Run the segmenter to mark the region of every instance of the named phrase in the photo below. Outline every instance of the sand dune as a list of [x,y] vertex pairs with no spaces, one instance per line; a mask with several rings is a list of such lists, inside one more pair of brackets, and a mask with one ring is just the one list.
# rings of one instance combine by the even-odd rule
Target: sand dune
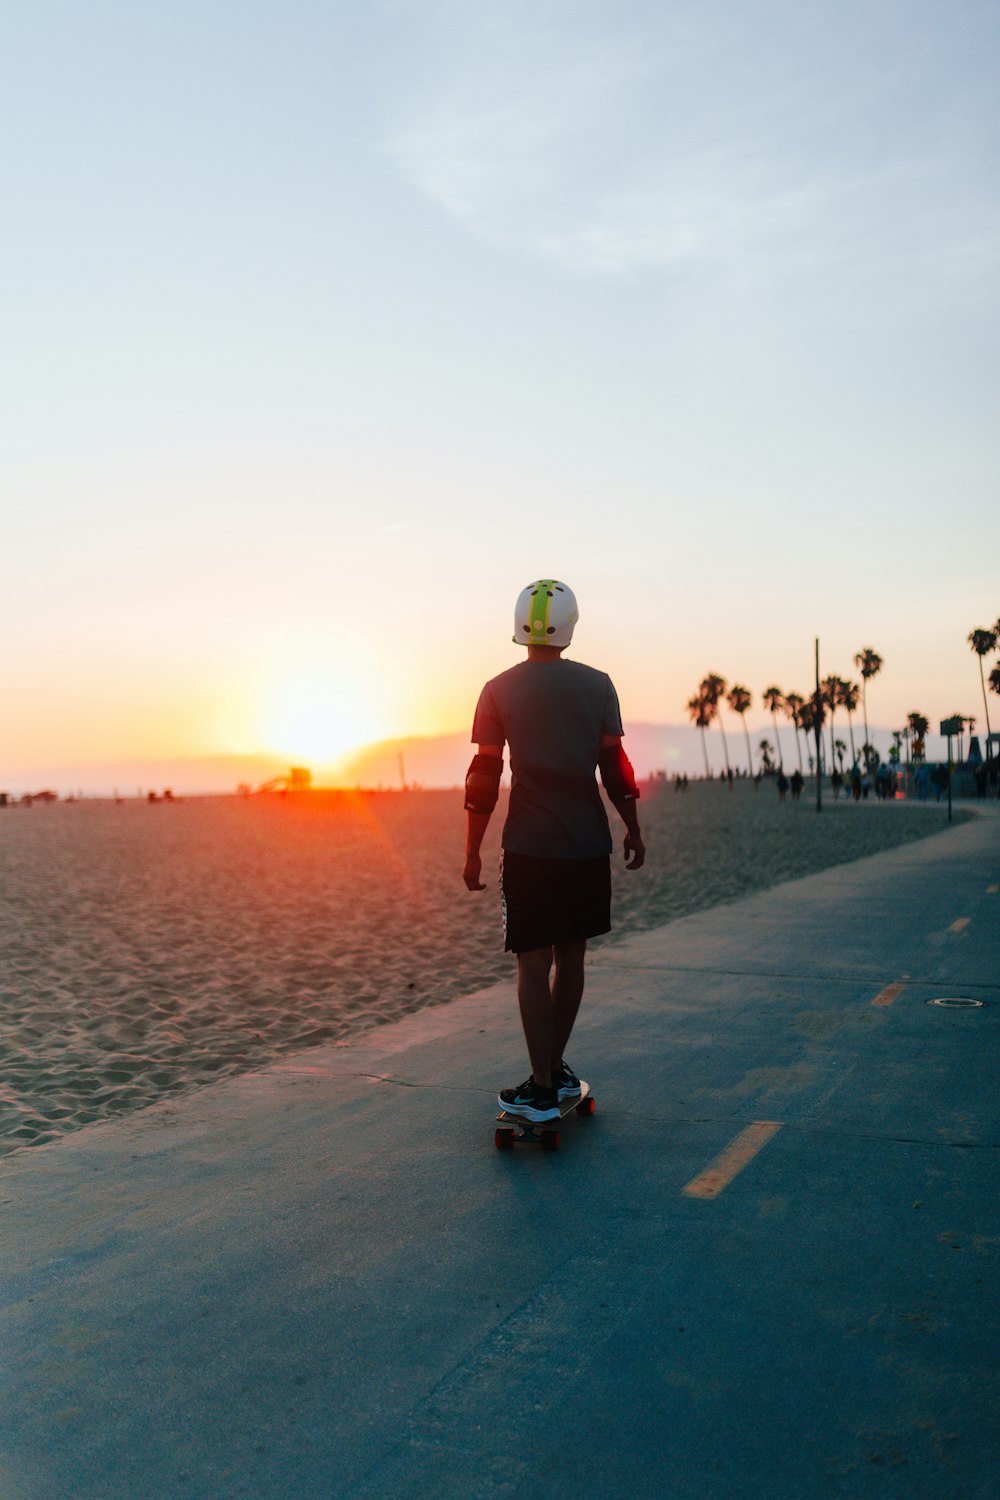
[[[378,795],[314,794],[297,798],[209,799],[169,805],[90,803],[6,810],[0,818],[0,1152],[52,1141],[61,1134],[318,1043],[347,1042],[365,1029],[512,974],[512,960],[503,954],[496,893],[467,893],[460,878],[464,822],[460,795],[449,791]],[[678,916],[939,830],[945,810],[929,807],[828,804],[820,818],[808,803],[779,805],[771,787],[696,785],[683,797],[667,787],[645,798],[641,809],[650,852],[647,868],[635,876],[616,871],[615,938]],[[484,850],[486,872],[496,869],[500,822],[496,817]]]

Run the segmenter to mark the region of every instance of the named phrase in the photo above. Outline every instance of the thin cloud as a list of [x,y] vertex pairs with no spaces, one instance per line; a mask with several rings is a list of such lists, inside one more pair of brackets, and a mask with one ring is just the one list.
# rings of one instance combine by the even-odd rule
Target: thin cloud
[[[606,277],[682,268],[739,266],[740,274],[849,272],[863,276],[916,266],[945,283],[970,275],[984,284],[995,273],[996,225],[980,222],[982,193],[963,198],[946,159],[937,163],[925,150],[930,133],[926,119],[911,128],[922,133],[908,141],[906,121],[925,85],[918,74],[892,77],[883,65],[850,71],[851,53],[828,60],[815,35],[755,39],[712,32],[709,23],[672,28],[660,21],[579,36],[568,26],[554,38],[517,7],[493,55],[482,40],[457,49],[435,79],[434,102],[414,103],[384,145],[398,174],[464,230],[497,250],[544,260],[577,274]],[[943,80],[937,105],[946,115],[955,81]]]
[[602,39],[602,45],[567,45],[563,36],[558,47],[530,45],[522,34],[516,47],[509,39],[497,58],[472,64],[440,85],[433,103],[414,107],[411,117],[388,135],[383,150],[401,177],[471,233],[492,244],[516,251],[530,244],[535,231],[579,214],[593,188],[614,180],[624,101],[649,84],[652,66],[640,47],[629,39]]

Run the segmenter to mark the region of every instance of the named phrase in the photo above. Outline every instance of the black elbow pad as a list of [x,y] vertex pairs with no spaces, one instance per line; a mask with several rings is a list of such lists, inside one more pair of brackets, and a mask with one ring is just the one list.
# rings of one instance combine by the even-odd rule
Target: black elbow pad
[[638,799],[640,795],[636,782],[632,766],[620,743],[604,748],[599,752],[598,765],[603,784],[612,802],[618,802]]
[[465,810],[483,814],[492,813],[498,799],[499,787],[503,766],[503,756],[488,756],[477,753],[473,758],[466,775],[465,786]]

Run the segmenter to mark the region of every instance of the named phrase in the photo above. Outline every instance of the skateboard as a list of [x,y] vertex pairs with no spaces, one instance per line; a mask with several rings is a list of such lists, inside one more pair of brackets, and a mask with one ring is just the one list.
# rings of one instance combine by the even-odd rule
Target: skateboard
[[595,1112],[595,1102],[588,1084],[581,1079],[581,1094],[559,1101],[560,1114],[558,1119],[541,1122],[532,1122],[523,1117],[503,1110],[496,1118],[495,1144],[498,1149],[509,1150],[517,1144],[536,1144],[546,1151],[558,1151],[560,1144],[560,1124],[569,1114],[574,1113],[582,1118],[591,1117]]

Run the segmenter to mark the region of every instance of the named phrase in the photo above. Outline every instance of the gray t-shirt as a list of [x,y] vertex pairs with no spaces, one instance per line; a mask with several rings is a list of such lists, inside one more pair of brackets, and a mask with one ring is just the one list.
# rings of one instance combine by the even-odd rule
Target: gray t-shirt
[[623,734],[617,693],[608,675],[575,661],[560,658],[550,661],[524,661],[485,684],[477,706],[471,738],[476,744],[509,745],[512,784],[509,808],[502,839],[504,849],[536,857],[590,859],[611,853],[612,843],[607,816],[595,776],[601,736]]

